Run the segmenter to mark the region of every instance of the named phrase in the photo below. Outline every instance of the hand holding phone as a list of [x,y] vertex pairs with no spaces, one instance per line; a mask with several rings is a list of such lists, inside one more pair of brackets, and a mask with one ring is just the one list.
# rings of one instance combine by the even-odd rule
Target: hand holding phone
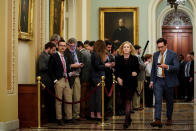
[[82,63],[80,63],[80,66],[83,67],[85,65]]

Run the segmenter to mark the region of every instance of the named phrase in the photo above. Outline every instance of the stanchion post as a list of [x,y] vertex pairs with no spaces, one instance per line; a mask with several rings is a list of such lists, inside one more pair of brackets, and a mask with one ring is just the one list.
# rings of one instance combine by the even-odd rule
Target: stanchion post
[[102,126],[102,130],[105,128],[103,127],[111,124],[109,123],[105,123],[104,120],[104,97],[105,85],[105,81],[104,83],[105,77],[103,76],[101,76],[101,80],[102,92],[102,120],[100,126]]
[[37,85],[38,89],[38,128],[41,128],[41,102],[40,99],[41,101],[40,97],[40,93],[41,95],[40,91],[41,85],[40,87],[41,83],[41,77],[39,76],[37,77],[38,83],[38,87]]
[[116,82],[114,74],[113,76],[113,119],[115,119],[116,114],[116,110],[115,106],[116,108],[115,101],[115,96],[116,98],[115,91],[115,86]]
[[104,81],[105,77],[103,75],[101,78],[102,92],[102,123],[100,124],[104,125],[104,94],[105,82]]

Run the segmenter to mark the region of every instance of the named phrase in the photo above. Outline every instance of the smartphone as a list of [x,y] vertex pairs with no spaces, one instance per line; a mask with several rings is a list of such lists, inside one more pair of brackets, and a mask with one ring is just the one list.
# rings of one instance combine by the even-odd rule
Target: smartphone
[[157,63],[157,65],[161,65],[161,63]]

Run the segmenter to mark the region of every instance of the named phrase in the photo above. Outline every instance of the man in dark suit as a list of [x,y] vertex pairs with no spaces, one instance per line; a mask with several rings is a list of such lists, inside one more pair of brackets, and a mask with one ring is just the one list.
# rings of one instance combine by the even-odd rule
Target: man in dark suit
[[[69,68],[67,65],[67,59],[64,55],[65,50],[66,48],[66,44],[64,40],[62,38],[58,43],[58,52],[51,56],[51,58],[49,62],[49,70],[52,81],[54,82],[55,94],[58,98],[62,99],[64,95],[64,100],[67,101],[72,102],[71,99],[66,99],[70,97],[67,96],[68,91],[67,93],[66,89],[69,88],[70,88],[68,78]],[[62,102],[58,100],[56,100],[56,117],[58,124],[59,125],[63,125],[62,110]],[[69,112],[67,108],[70,108],[67,106],[64,107],[64,112],[66,116],[66,117],[70,116],[71,119],[73,117],[69,115],[72,113]]]
[[151,81],[149,86],[150,88],[154,88],[155,102],[155,113],[154,118],[155,116],[155,121],[151,123],[151,126],[156,127],[154,126],[162,127],[161,119],[162,101],[163,96],[163,92],[165,92],[166,99],[167,115],[167,120],[166,125],[171,125],[172,123],[173,103],[173,88],[179,84],[177,77],[177,73],[179,69],[179,63],[178,58],[176,53],[172,51],[167,49],[167,42],[165,39],[161,38],[157,40],[157,46],[159,51],[155,52],[154,54],[152,68],[151,73],[151,77],[150,81]]
[[[56,51],[56,46],[54,43],[50,42],[47,42],[49,43],[45,44],[45,49],[40,55],[38,60],[37,69],[37,76],[41,76],[41,80],[45,85],[48,88],[54,92],[53,85],[53,83],[50,78],[49,73],[48,65],[51,54],[52,56]],[[45,90],[42,90],[42,93],[44,97],[43,100],[44,98],[44,102],[46,105],[46,109],[48,120],[48,122],[53,122],[51,121],[55,120],[55,115],[54,100],[52,96],[48,94]]]
[[185,75],[186,85],[189,85],[185,87],[188,89],[187,90],[187,97],[186,101],[188,102],[193,100],[194,92],[194,52],[191,52],[187,54],[187,62],[185,68]]

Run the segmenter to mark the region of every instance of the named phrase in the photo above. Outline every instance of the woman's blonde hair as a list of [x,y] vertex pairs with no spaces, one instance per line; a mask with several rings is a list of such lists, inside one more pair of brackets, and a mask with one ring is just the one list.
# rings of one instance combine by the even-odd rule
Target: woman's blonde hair
[[124,55],[123,48],[125,44],[128,44],[129,45],[131,50],[130,53],[131,55],[135,55],[136,52],[135,49],[131,43],[127,41],[126,41],[122,43],[120,47],[119,47],[117,51],[119,55]]
[[100,57],[102,62],[104,62],[106,58],[106,54],[105,49],[106,51],[106,45],[104,41],[102,40],[97,40],[94,44],[94,51],[96,54],[96,55]]

